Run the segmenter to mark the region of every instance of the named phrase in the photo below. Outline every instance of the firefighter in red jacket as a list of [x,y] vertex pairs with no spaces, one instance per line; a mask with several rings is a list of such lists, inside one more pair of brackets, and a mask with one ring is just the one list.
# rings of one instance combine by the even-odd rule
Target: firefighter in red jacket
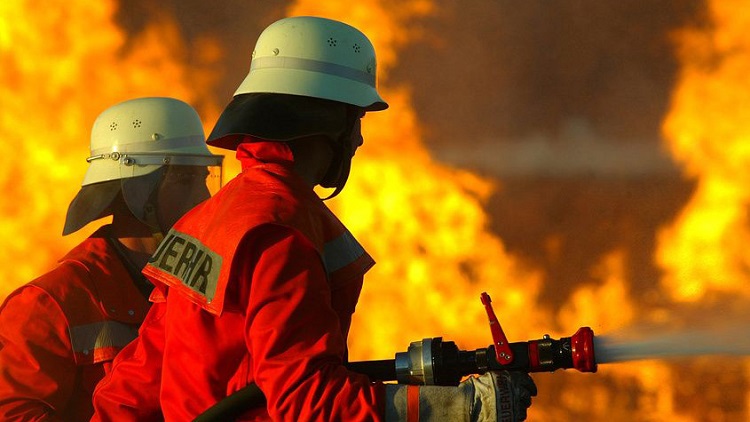
[[[493,374],[469,379],[458,387],[423,387],[408,394],[405,386],[376,383],[345,368],[346,340],[365,274],[375,262],[314,192],[315,185],[333,188],[336,195],[345,185],[355,150],[363,144],[359,120],[367,113],[388,108],[375,88],[376,62],[372,44],[359,30],[340,22],[315,17],[292,17],[269,25],[258,38],[249,73],[218,120],[208,144],[234,150],[242,164],[242,172],[215,195],[186,214],[170,231],[143,271],[156,286],[151,298],[154,303],[137,338],[116,358],[112,373],[100,383],[94,395],[95,421],[190,421],[227,396],[254,382],[267,397],[267,407],[247,410],[241,420],[376,420],[405,418],[415,392],[422,416],[445,420],[453,415],[469,420],[488,415],[495,421],[502,412],[522,421],[535,389],[532,381]],[[500,390],[509,401],[500,406]],[[421,416],[412,412],[409,417],[416,421]]]
[[114,105],[99,115],[92,128],[89,167],[80,190],[69,206],[63,234],[73,233],[95,219],[112,215],[112,223],[102,227],[62,258],[56,268],[11,293],[0,308],[0,421],[88,421],[93,413],[91,398],[95,385],[111,369],[111,362],[120,349],[136,337],[138,328],[149,309],[148,296],[153,286],[142,276],[141,271],[163,235],[185,211],[209,197],[207,177],[219,184],[222,156],[211,154],[205,144],[202,123],[194,109],[182,101],[171,98],[140,98]]

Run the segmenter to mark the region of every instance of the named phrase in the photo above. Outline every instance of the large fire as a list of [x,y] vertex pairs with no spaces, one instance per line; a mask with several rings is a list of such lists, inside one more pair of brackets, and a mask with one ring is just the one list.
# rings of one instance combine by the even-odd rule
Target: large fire
[[[357,153],[347,190],[330,204],[378,262],[368,277],[350,335],[351,359],[388,359],[416,340],[440,335],[466,349],[485,347],[492,341],[479,295],[487,290],[510,341],[572,335],[578,327],[589,325],[600,335],[643,321],[659,322],[670,319],[669,304],[702,304],[726,294],[747,298],[747,258],[743,248],[747,234],[747,185],[748,143],[745,80],[750,68],[749,44],[741,37],[746,26],[737,1],[712,4],[716,32],[686,32],[682,39],[684,69],[665,128],[675,156],[699,182],[694,198],[672,226],[662,231],[657,259],[668,275],[662,281],[666,307],[645,310],[628,295],[627,253],[618,249],[603,254],[591,277],[604,283],[584,283],[558,311],[545,308],[538,297],[544,289],[551,289],[539,271],[521,263],[505,250],[502,240],[490,233],[485,204],[495,188],[491,180],[435,162],[423,144],[418,115],[412,107],[408,86],[396,86],[388,81],[389,70],[398,65],[399,48],[421,36],[410,23],[436,12],[436,6],[430,0],[334,2],[299,0],[285,11],[290,15],[317,15],[343,20],[363,30],[373,41],[379,57],[381,91],[392,107],[386,112],[368,114],[364,121],[365,146]],[[107,106],[135,96],[175,96],[195,105],[209,128],[226,99],[216,100],[214,92],[224,51],[210,38],[200,40],[199,56],[186,65],[187,47],[170,15],[158,16],[139,33],[128,35],[114,23],[116,0],[93,2],[49,2],[42,10],[30,1],[4,1],[0,7],[0,132],[3,163],[1,177],[6,198],[0,206],[3,245],[1,299],[17,286],[42,273],[92,229],[67,238],[59,237],[68,203],[77,190],[86,168],[89,129],[96,115]],[[534,375],[540,390],[528,420],[656,420],[660,421],[737,420],[746,414],[746,374],[720,375],[726,366],[689,361],[680,367],[654,360],[602,366],[597,374],[561,373]],[[703,382],[739,389],[726,399],[712,397],[718,387],[702,386]],[[228,156],[228,177],[236,173],[236,163]]]
[[750,80],[746,77],[750,69],[750,41],[744,29],[750,21],[750,13],[737,13],[745,3],[738,1],[713,1],[710,6],[715,25],[714,31],[685,31],[681,36],[680,53],[682,64],[681,80],[674,93],[673,107],[665,122],[664,127],[673,156],[683,165],[686,175],[698,181],[696,192],[674,224],[662,233],[659,261],[668,271],[663,283],[675,300],[691,302],[702,301],[718,293],[725,293],[744,298],[750,297],[750,256],[747,252],[747,240],[750,236],[748,209],[750,202],[750,128]]
[[[79,188],[86,168],[90,129],[96,116],[109,105],[137,96],[173,96],[201,106],[204,118],[212,118],[218,113],[211,94],[213,73],[184,67],[186,51],[174,22],[166,16],[131,39],[112,20],[118,4],[113,0],[95,2],[49,2],[42,7],[31,1],[5,1],[0,7],[0,102],[2,109],[0,116],[0,149],[3,166],[0,175],[4,196],[0,209],[3,219],[0,230],[3,240],[3,281],[0,285],[0,296],[4,298],[14,287],[37,276],[93,230],[89,229],[65,238],[60,236],[68,204]],[[207,40],[202,47],[206,63],[216,60],[221,51]],[[194,80],[202,81],[202,85],[196,86]]]

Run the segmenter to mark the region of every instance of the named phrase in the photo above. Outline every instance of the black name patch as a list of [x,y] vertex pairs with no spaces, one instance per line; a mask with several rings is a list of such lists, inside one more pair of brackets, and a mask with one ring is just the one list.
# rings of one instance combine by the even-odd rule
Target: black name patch
[[171,229],[168,235],[160,244],[154,255],[150,258],[149,263],[153,266],[173,275],[183,284],[206,298],[209,303],[213,300],[216,290],[222,261],[222,257],[191,236]]

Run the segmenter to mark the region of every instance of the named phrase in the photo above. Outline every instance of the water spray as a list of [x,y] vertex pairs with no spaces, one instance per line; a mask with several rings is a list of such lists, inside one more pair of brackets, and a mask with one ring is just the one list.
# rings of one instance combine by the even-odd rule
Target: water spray
[[687,327],[680,329],[674,329],[644,326],[631,328],[629,332],[610,333],[610,335],[597,337],[594,342],[597,353],[596,359],[598,363],[614,363],[650,359],[671,359],[675,358],[717,355],[728,356],[750,356],[750,337],[747,324],[741,321],[733,322],[721,321],[711,322],[704,319],[698,326]]

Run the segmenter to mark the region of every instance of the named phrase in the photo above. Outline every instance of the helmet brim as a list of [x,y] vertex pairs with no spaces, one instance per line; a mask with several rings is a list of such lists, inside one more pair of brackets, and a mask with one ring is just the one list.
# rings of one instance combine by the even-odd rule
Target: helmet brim
[[63,236],[76,232],[87,224],[93,221],[111,214],[110,206],[121,190],[121,180],[113,180],[109,181],[87,185],[82,187],[69,205],[63,230]]
[[[274,67],[270,68],[256,68],[252,69],[237,89],[234,95],[253,93],[273,93],[295,95],[335,101],[356,106],[370,112],[381,111],[388,108],[388,104],[379,94],[375,86],[374,75],[370,75],[374,79],[368,82],[323,72],[319,69],[302,69],[283,67]],[[284,57],[274,58],[285,64],[294,59]],[[262,59],[254,59],[253,67],[258,61],[272,59],[267,57]],[[346,71],[353,70],[344,66],[336,66],[336,68],[342,68]],[[319,62],[313,62],[319,66]]]
[[304,96],[273,93],[253,93],[236,95],[222,113],[208,138],[207,143],[212,146],[233,150],[239,145],[243,135],[248,135],[264,140],[284,142],[315,135],[325,135],[335,140],[346,128],[347,108],[354,106],[340,102]]

